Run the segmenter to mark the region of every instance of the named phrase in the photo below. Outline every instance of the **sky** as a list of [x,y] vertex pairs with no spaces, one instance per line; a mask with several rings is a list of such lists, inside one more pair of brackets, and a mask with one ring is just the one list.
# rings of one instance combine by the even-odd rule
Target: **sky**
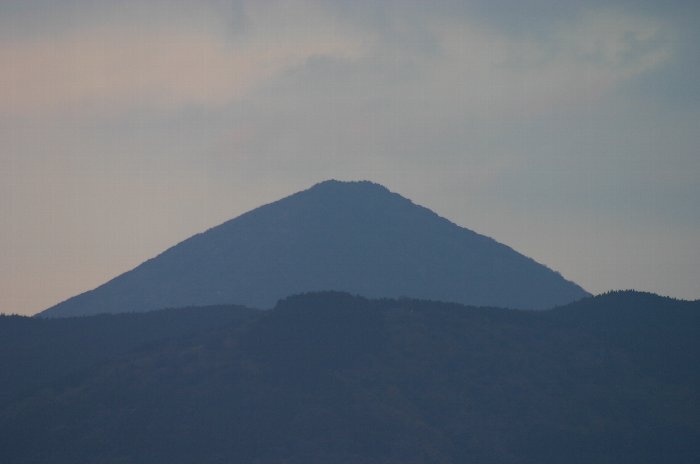
[[492,237],[556,270],[593,293],[632,288],[687,299],[700,299],[700,6],[697,1],[605,0],[478,0],[470,1],[304,0],[206,1],[4,0],[0,2],[0,312],[32,314],[100,284],[187,238],[251,209],[328,179],[373,180],[463,226]]

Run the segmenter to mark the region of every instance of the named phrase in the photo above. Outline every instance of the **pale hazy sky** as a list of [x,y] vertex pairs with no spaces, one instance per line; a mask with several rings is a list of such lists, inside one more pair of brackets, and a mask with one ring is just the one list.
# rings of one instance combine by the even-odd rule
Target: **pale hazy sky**
[[631,287],[687,299],[700,299],[700,2],[635,0],[317,1],[173,1],[1,0],[0,5],[0,312],[31,314],[98,285],[192,235],[256,207],[329,178],[374,180],[468,228],[492,237],[549,266],[593,293]]

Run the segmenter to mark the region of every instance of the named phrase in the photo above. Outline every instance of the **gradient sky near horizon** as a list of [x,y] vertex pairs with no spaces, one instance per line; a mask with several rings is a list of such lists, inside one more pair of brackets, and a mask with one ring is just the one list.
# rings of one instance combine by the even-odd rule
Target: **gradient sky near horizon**
[[465,227],[490,236],[556,270],[593,293],[632,288],[688,299],[700,299],[700,27],[699,1],[606,0],[342,1],[205,1],[3,0],[0,4],[0,312],[31,314],[100,284],[194,234],[254,208],[329,178],[376,181]]

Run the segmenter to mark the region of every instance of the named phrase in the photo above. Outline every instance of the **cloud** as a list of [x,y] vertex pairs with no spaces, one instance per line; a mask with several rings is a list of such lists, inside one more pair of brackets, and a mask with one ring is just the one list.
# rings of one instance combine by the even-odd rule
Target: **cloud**
[[343,33],[342,28],[328,29],[327,18],[315,17],[311,22],[320,26],[310,30],[303,28],[304,22],[294,17],[298,10],[293,8],[283,11],[254,6],[246,11],[252,24],[244,36],[228,41],[223,22],[212,21],[213,28],[195,28],[183,29],[178,26],[186,17],[173,22],[160,19],[150,23],[98,25],[70,31],[57,37],[23,38],[0,43],[0,84],[4,90],[0,95],[0,110],[7,113],[21,114],[54,113],[66,110],[90,111],[121,110],[137,107],[154,107],[166,110],[175,110],[192,105],[219,106],[242,97],[258,84],[313,57],[330,55],[342,59],[350,59],[361,53],[361,43]]
[[[89,24],[54,36],[22,37],[0,43],[1,86],[0,111],[9,114],[54,114],[66,111],[93,113],[121,111],[141,107],[170,111],[192,106],[215,107],[233,103],[288,72],[323,58],[351,65],[345,68],[349,75],[371,75],[371,79],[349,82],[344,91],[353,90],[359,99],[366,95],[395,95],[398,89],[427,98],[469,105],[477,112],[535,112],[600,96],[620,82],[660,66],[671,54],[661,23],[605,9],[559,24],[550,40],[516,39],[467,17],[448,17],[435,13],[419,19],[412,10],[399,10],[382,25],[357,23],[343,17],[340,11],[315,2],[283,2],[250,2],[237,12],[241,30],[231,31],[231,22],[215,16],[218,10],[212,8],[208,19],[199,11],[198,27],[183,27],[187,18],[170,15],[162,17],[146,14],[147,19],[121,18],[121,22]],[[173,14],[188,15],[189,8],[178,8]]]
[[445,89],[445,98],[456,98],[482,112],[533,114],[583,102],[589,103],[603,96],[624,81],[662,65],[673,53],[668,43],[664,41],[663,25],[648,19],[638,18],[614,11],[599,10],[558,24],[546,40],[521,38],[516,40],[487,27],[478,24],[446,19],[432,23],[431,28],[439,41],[440,55],[432,67],[432,79],[437,89]]

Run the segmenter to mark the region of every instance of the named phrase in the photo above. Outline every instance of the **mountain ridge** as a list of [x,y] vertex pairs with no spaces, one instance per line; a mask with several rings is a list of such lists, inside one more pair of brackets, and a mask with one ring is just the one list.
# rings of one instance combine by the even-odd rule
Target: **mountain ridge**
[[[584,299],[555,309],[537,312],[476,307],[411,299],[370,299],[339,292],[323,292],[287,297],[270,310],[208,308],[58,319],[0,317],[0,341],[5,380],[0,386],[0,448],[5,459],[14,463],[86,464],[96,462],[323,463],[552,463],[697,463],[700,456],[700,369],[695,357],[700,349],[700,304],[636,292],[618,292]],[[128,341],[136,328],[143,333]]]

